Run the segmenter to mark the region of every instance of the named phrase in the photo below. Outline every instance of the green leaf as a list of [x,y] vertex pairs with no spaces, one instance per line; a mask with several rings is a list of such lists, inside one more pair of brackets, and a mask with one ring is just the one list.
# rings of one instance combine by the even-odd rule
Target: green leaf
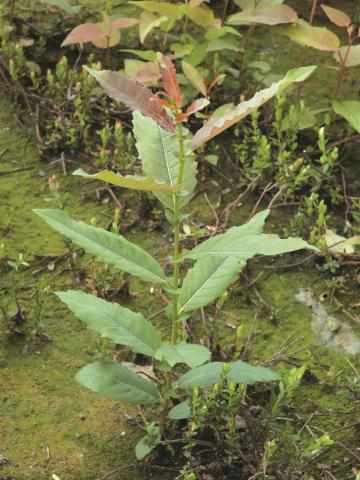
[[[221,376],[226,363],[222,362],[213,362],[198,367],[184,374],[178,381],[179,387],[185,389],[191,389],[197,386],[200,388],[206,388],[221,382]],[[277,374],[268,368],[253,366],[239,360],[230,364],[230,369],[226,375],[226,379],[233,382],[241,384],[246,384],[258,382],[273,381],[281,379]]]
[[274,234],[249,235],[240,237],[236,239],[226,237],[226,233],[212,238],[201,244],[188,253],[187,257],[195,259],[206,257],[209,255],[222,257],[227,256],[239,256],[244,259],[248,259],[255,255],[275,255],[303,249],[307,249],[318,250],[313,246],[299,238],[290,237],[286,239],[282,239]]
[[226,50],[231,50],[237,52],[241,51],[242,50],[235,38],[228,36],[224,37],[223,37],[209,41],[207,45],[207,52],[212,52]]
[[306,23],[305,23],[284,29],[283,33],[300,45],[311,47],[320,50],[333,52],[337,51],[340,46],[340,39],[332,32],[324,27],[315,27]]
[[50,6],[54,6],[62,10],[71,15],[75,15],[75,14],[79,13],[80,9],[81,9],[81,5],[72,5],[66,0],[40,0],[41,2],[42,3]]
[[238,275],[246,264],[246,260],[241,258],[227,257],[211,257],[199,259],[195,264],[193,268],[189,270],[185,278],[182,286],[180,290],[179,303],[179,308],[180,312],[187,312],[195,310],[210,303],[221,295],[230,285],[236,281]]
[[129,347],[135,352],[154,357],[156,349],[161,345],[161,339],[155,327],[141,315],[117,304],[106,301],[93,295],[78,291],[69,291],[65,292],[56,292],[56,294],[68,307],[75,315],[79,319],[87,325],[87,327],[101,334],[102,337],[109,338],[115,342]]
[[145,178],[137,176],[122,176],[112,171],[106,170],[101,171],[95,174],[87,174],[83,169],[78,169],[72,173],[75,175],[87,178],[101,180],[105,182],[125,188],[138,190],[158,192],[175,192],[180,190],[179,185],[169,185],[164,182],[158,182],[150,177]]
[[153,61],[157,59],[157,52],[151,50],[147,50],[143,51],[144,50],[128,49],[121,49],[120,52],[131,53],[135,55],[144,60],[151,61]]
[[145,281],[154,282],[167,283],[165,275],[159,263],[148,253],[136,245],[128,241],[120,235],[109,232],[103,229],[91,226],[83,222],[78,222],[72,219],[65,211],[53,209],[42,209],[33,211],[57,231],[69,238],[75,243],[92,255],[96,255],[99,259],[116,266],[133,275],[141,278]]
[[353,254],[357,246],[360,245],[360,235],[356,235],[352,237],[348,238],[343,237],[337,234],[332,230],[328,229],[323,237],[327,246],[330,251],[334,253],[344,254]]
[[345,66],[348,67],[352,67],[359,66],[360,64],[360,45],[353,45],[349,47],[347,46],[343,46],[339,48],[339,50],[334,53],[334,58],[340,63],[342,63],[345,59],[346,58]]
[[146,435],[140,439],[135,448],[135,452],[137,460],[141,460],[144,458],[159,444],[161,440],[161,436],[160,432],[159,427],[153,425],[151,433],[151,437],[148,435]]
[[[164,182],[173,187],[177,184],[179,162],[178,151],[178,140],[176,135],[164,130],[151,119],[144,116],[136,111],[133,115],[133,130],[136,140],[136,145],[142,164],[144,173],[160,182]],[[185,165],[182,186],[182,190],[188,193],[180,197],[180,207],[185,206],[190,200],[196,185],[196,177],[197,163],[193,161],[192,157],[188,156],[185,159]],[[174,209],[174,194],[163,192],[155,192],[156,196],[165,207],[173,211]]]
[[158,27],[164,22],[168,20],[168,17],[164,16],[158,17],[149,12],[145,11],[140,15],[139,22],[139,37],[142,44],[144,43],[147,36],[153,29]]
[[234,25],[240,25],[254,23],[269,25],[275,25],[287,23],[293,23],[298,21],[297,13],[290,7],[286,5],[275,5],[262,8],[258,8],[254,9],[252,8],[244,10],[241,12],[231,15],[228,19],[227,23]]
[[226,376],[227,380],[237,383],[244,384],[248,384],[258,382],[262,382],[275,381],[280,380],[280,376],[268,368],[256,366],[251,365],[239,360],[234,362],[229,372]]
[[179,378],[178,383],[179,387],[183,389],[191,389],[196,386],[200,388],[206,388],[212,385],[220,382],[222,370],[223,370],[224,364],[223,362],[213,362],[195,368],[186,373]]
[[120,365],[115,363],[96,362],[87,365],[77,372],[75,378],[80,384],[93,391],[110,397],[116,400],[120,400],[131,404],[144,405],[151,404],[158,401],[160,397],[158,390],[154,384],[128,369]]
[[346,119],[355,130],[360,133],[360,101],[351,100],[347,101],[333,101],[333,108],[336,113]]
[[165,341],[160,345],[155,354],[155,359],[160,361],[164,360],[172,367],[177,364],[185,364],[192,368],[203,364],[209,360],[211,353],[206,347],[196,344],[192,344],[182,341],[173,346],[169,341]]
[[189,418],[191,414],[191,410],[190,403],[188,400],[182,402],[170,409],[168,416],[171,420],[180,420]]
[[188,18],[189,18],[196,24],[200,26],[206,27],[212,25],[214,21],[214,15],[212,10],[198,6],[194,7],[190,7],[189,5],[182,5],[182,10]]
[[187,62],[183,60],[182,63],[182,68],[185,75],[195,88],[205,96],[206,98],[207,94],[207,88],[204,77],[201,74],[194,66]]
[[[180,291],[179,302],[180,312],[188,312],[197,309],[210,303],[221,295],[230,285],[236,281],[238,275],[246,264],[246,259],[251,257],[242,258],[238,257],[212,257],[202,258],[198,260],[193,268],[188,271]],[[256,214],[250,221],[243,225],[238,227],[233,227],[225,234],[229,237],[236,239],[241,235],[260,234],[262,233],[266,219],[269,214],[270,210],[266,210]]]
[[182,10],[181,5],[177,5],[166,2],[150,1],[145,0],[141,1],[130,1],[127,3],[135,5],[140,8],[144,10],[149,12],[156,13],[161,16],[165,16],[169,18],[174,20],[178,20],[182,18],[183,14]]
[[211,119],[203,125],[203,127],[197,131],[191,142],[191,149],[194,150],[224,131],[248,115],[256,110],[270,99],[284,90],[293,83],[303,82],[313,73],[316,68],[315,66],[310,66],[293,69],[289,71],[283,79],[278,82],[273,84],[268,88],[257,92],[250,100],[242,102],[237,106],[231,109],[227,109],[222,115]]

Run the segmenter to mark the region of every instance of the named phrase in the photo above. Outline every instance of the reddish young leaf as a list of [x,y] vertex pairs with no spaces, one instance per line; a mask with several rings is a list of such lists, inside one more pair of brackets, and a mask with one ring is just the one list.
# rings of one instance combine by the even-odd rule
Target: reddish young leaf
[[187,118],[189,116],[185,113],[182,113],[178,114],[175,118],[177,122],[181,122]]
[[175,132],[175,122],[167,113],[165,109],[157,97],[153,94],[151,90],[138,84],[138,83],[123,76],[115,72],[108,70],[99,71],[84,67],[90,74],[94,76],[109,96],[114,99],[122,102],[133,111],[139,111],[144,115],[151,118],[161,126],[165,130],[171,132]]
[[80,25],[79,25],[72,30],[67,36],[63,42],[61,46],[65,46],[67,45],[79,43],[84,43],[100,39],[105,38],[106,34],[104,30],[101,25],[102,24],[96,23],[85,23]]
[[180,109],[182,105],[182,97],[180,89],[178,82],[174,65],[170,58],[166,56],[163,56],[163,60],[166,66],[167,67],[162,69],[162,76],[163,84],[165,91],[167,95],[175,105]]
[[196,112],[201,110],[207,106],[211,102],[208,99],[204,98],[194,100],[187,108],[186,113],[187,117],[188,116]]
[[122,29],[127,28],[139,23],[140,22],[136,19],[132,18],[118,18],[111,22],[110,27],[111,25],[111,29]]
[[216,75],[210,84],[209,88],[208,89],[208,93],[210,93],[213,88],[222,80],[224,79],[226,75],[224,74],[220,74]]
[[331,22],[340,27],[346,27],[350,26],[351,22],[351,18],[344,12],[340,10],[322,4],[321,7]]
[[140,83],[145,85],[146,84],[152,84],[160,80],[161,76],[160,71],[155,68],[156,63],[151,63],[149,62],[148,66],[145,67],[139,70],[136,75],[135,80]]
[[298,17],[296,12],[290,7],[286,5],[274,5],[269,7],[264,8],[252,9],[248,9],[230,16],[227,23],[235,25],[242,24],[245,22],[265,24],[266,25],[274,25],[288,23],[294,23],[298,21]]

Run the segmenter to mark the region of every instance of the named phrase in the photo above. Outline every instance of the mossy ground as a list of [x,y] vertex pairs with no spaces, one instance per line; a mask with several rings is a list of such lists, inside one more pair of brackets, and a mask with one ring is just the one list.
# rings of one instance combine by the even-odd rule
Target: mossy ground
[[[67,251],[62,239],[35,216],[31,209],[49,207],[44,198],[48,196],[47,174],[61,171],[59,164],[51,166],[40,162],[32,135],[16,123],[14,107],[3,96],[0,100],[0,152],[6,148],[0,159],[0,171],[25,168],[17,173],[0,174],[0,243],[5,243],[5,256],[15,259],[20,252],[29,264],[15,279],[20,301],[26,312],[26,322],[19,327],[27,333],[24,337],[13,340],[2,338],[0,354],[0,477],[18,480],[49,480],[54,473],[62,480],[95,480],[118,464],[133,462],[134,458],[133,447],[142,431],[126,421],[132,410],[117,402],[95,395],[76,384],[73,377],[76,370],[93,359],[111,355],[111,346],[83,327],[52,294],[45,295],[41,330],[51,337],[51,342],[44,342],[33,333],[35,303],[32,294],[34,286],[52,285],[52,289],[83,288],[83,271],[89,272],[89,258],[85,257],[78,261],[72,269],[66,269],[66,262],[62,262],[52,271],[46,269],[36,274],[37,268],[52,263],[50,258],[41,260],[39,256],[56,255]],[[294,297],[300,287],[313,287],[318,294],[330,291],[327,278],[311,265],[283,269],[283,264],[293,262],[294,257],[273,261],[265,257],[251,263],[246,275],[253,280],[259,273],[264,272],[255,284],[260,298],[244,277],[233,287],[229,299],[219,317],[220,337],[224,348],[232,346],[235,334],[230,325],[243,325],[242,339],[245,344],[252,328],[251,342],[247,351],[250,362],[264,361],[277,353],[287,339],[293,342],[274,367],[283,374],[295,365],[307,364],[309,373],[297,393],[294,402],[298,415],[305,421],[290,418],[279,433],[282,456],[278,461],[285,465],[294,447],[289,438],[312,414],[310,426],[312,433],[321,435],[320,429],[328,431],[333,438],[358,455],[359,434],[355,427],[342,428],[359,418],[359,402],[348,387],[347,378],[355,375],[344,356],[318,345],[310,328],[311,312],[296,302]],[[88,222],[95,218],[98,225],[105,226],[111,218],[111,206],[83,196],[93,185],[69,176],[61,176],[61,190],[71,192],[68,209],[73,216]],[[161,228],[148,234],[149,223],[139,223],[127,236],[165,260],[169,246],[169,232]],[[130,282],[130,297],[125,300],[128,305],[147,314],[159,309],[157,297],[139,282]],[[356,459],[337,444],[320,463],[339,461],[339,479],[350,478],[351,468],[357,465]],[[347,274],[349,288],[338,294],[347,309],[357,301],[358,291],[351,272]],[[204,199],[200,195],[193,207],[195,221],[211,222],[211,213]],[[131,471],[117,475],[119,480],[153,478],[150,473]],[[285,225],[286,219],[279,213],[270,218],[269,230],[277,231],[271,226]],[[246,219],[249,209],[245,204],[233,220],[236,224]],[[13,274],[1,273],[0,288],[7,287],[13,280]],[[281,69],[294,66],[286,63],[295,60],[289,52]],[[320,82],[328,82],[328,70],[324,70]],[[340,311],[335,314],[347,322],[352,322]],[[314,479],[320,475],[315,463],[313,470]],[[257,321],[253,324],[255,308],[259,311]],[[217,193],[207,192],[215,202]],[[350,360],[357,366],[357,358]],[[132,200],[136,209],[136,196]]]

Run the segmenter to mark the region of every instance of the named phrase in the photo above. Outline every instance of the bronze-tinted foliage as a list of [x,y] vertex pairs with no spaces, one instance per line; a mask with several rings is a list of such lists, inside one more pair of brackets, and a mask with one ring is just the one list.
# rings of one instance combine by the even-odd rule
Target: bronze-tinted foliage
[[136,82],[114,72],[109,70],[98,71],[85,67],[88,72],[96,78],[107,94],[114,99],[123,102],[126,106],[132,110],[141,112],[143,115],[151,118],[166,131],[175,132],[175,122],[167,113],[164,107],[160,102],[158,97],[152,93],[150,89],[140,85]]
[[138,23],[138,19],[128,18],[120,18],[110,21],[108,17],[104,16],[104,21],[96,23],[85,23],[77,26],[69,33],[61,45],[65,46],[78,43],[84,43],[91,42],[100,48],[110,47],[116,45],[120,39],[120,34],[119,30],[130,27]]
[[290,85],[295,82],[301,82],[307,79],[311,73],[315,70],[316,66],[309,66],[290,70],[284,78],[278,82],[273,84],[268,88],[257,92],[251,99],[243,102],[235,107],[231,108],[221,115],[212,118],[204,124],[202,128],[197,131],[191,142],[191,149],[194,150],[204,144],[236,123],[248,115],[256,110],[270,99]]
[[169,98],[174,104],[178,108],[180,109],[182,105],[182,97],[176,74],[176,71],[173,63],[169,57],[163,56],[163,61],[165,66],[162,70],[162,77],[163,85],[165,92]]
[[322,4],[321,7],[331,22],[340,27],[341,27],[345,28],[350,26],[351,22],[351,18],[344,12],[340,10]]

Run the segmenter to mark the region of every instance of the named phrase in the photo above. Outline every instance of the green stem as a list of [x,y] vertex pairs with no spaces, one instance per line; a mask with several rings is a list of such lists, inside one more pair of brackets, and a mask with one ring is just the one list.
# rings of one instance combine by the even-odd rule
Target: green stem
[[[179,285],[179,280],[181,263],[180,246],[180,197],[179,193],[174,193],[174,210],[173,221],[174,243],[173,260],[174,264],[173,275],[173,287],[174,291],[173,296],[173,309],[172,322],[171,343],[175,345],[177,338],[178,320],[179,316],[178,301],[178,294],[177,290]],[[183,178],[185,162],[184,142],[183,129],[181,122],[179,122],[178,125],[179,149],[179,163],[177,180],[177,184],[181,187]]]

